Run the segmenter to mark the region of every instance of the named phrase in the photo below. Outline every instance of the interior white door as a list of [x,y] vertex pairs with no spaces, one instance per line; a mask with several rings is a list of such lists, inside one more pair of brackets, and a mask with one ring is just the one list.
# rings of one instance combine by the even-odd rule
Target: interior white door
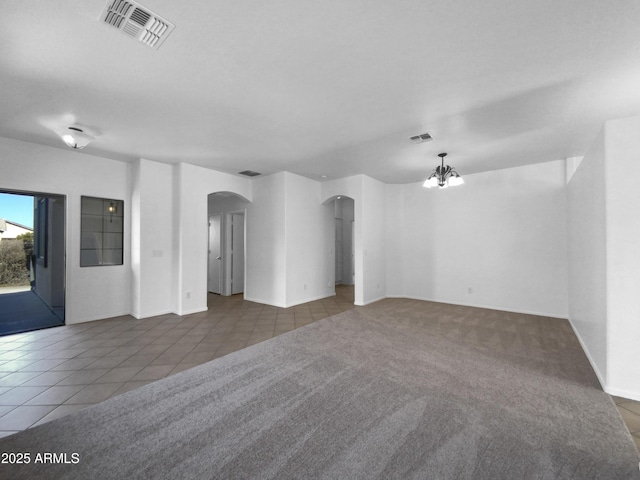
[[231,294],[243,293],[244,289],[244,214],[231,214],[231,218]]
[[208,290],[213,293],[221,294],[222,274],[221,238],[221,214],[209,216],[209,242],[208,265]]

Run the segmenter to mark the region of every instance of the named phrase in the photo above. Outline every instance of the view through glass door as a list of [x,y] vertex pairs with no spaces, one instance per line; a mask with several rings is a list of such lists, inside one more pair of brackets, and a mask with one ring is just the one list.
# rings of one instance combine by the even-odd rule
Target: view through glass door
[[0,190],[0,336],[55,326],[64,325],[65,309],[65,197],[58,195]]

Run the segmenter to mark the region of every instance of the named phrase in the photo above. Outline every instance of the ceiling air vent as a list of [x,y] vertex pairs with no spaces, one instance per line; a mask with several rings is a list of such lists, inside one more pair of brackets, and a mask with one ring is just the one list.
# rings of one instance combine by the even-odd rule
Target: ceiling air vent
[[432,137],[428,132],[426,133],[410,137],[411,138],[409,139],[415,143],[423,143],[432,140]]
[[158,49],[173,29],[174,25],[133,1],[127,0],[109,0],[102,13],[100,18],[107,24],[116,28],[125,34],[154,49]]
[[261,173],[249,170],[244,170],[246,171],[238,172],[239,174],[251,177],[253,177],[261,175]]

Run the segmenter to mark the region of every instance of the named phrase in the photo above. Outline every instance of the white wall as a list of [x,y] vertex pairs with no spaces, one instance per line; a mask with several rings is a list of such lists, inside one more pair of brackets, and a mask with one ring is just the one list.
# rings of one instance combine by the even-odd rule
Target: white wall
[[246,254],[245,263],[248,274],[245,280],[245,299],[276,306],[286,306],[286,259],[285,218],[285,172],[262,177],[257,177],[252,180],[254,202],[247,206],[246,214],[245,249]]
[[567,188],[568,208],[568,294],[569,318],[601,383],[606,386],[607,368],[606,246],[606,227],[604,167],[604,136],[602,132],[596,140],[572,176]]
[[385,297],[387,288],[386,281],[386,252],[385,239],[386,235],[385,216],[385,184],[363,175],[362,204],[361,216],[362,222],[363,291],[363,300],[365,304],[374,302]]
[[[4,138],[0,138],[0,161],[1,167],[0,188],[19,191],[51,193],[66,196],[66,310],[65,315],[66,323],[70,324],[130,313],[130,259],[129,248],[125,249],[124,266],[80,267],[80,197],[84,195],[98,197],[121,199],[125,201],[125,223],[130,214],[130,164],[89,155],[76,151],[48,147]],[[125,226],[124,239],[125,245],[130,245],[130,229]]]
[[405,185],[390,184],[385,186],[385,194],[386,198],[385,207],[385,216],[386,220],[385,231],[386,255],[386,274],[387,296],[392,297],[402,297],[405,291],[404,282],[404,258],[406,250],[404,239],[405,238],[404,213],[404,199]]
[[142,159],[134,163],[132,167],[131,261],[132,265],[132,315],[139,319],[176,311],[176,295],[173,289],[174,261],[175,249],[172,230],[175,223],[173,184],[173,166]]
[[330,296],[335,294],[334,281],[334,260],[332,254],[335,248],[334,224],[332,210],[321,203],[321,183],[288,172],[284,173],[285,258],[286,268],[285,276],[286,284],[286,307]]
[[245,281],[245,299],[282,307],[287,307],[329,296],[335,293],[333,285],[333,258],[331,254],[333,241],[332,212],[320,202],[320,183],[288,172],[282,172],[277,174],[255,178],[253,182],[253,203],[247,207],[246,262],[248,275]]
[[569,243],[569,314],[571,322],[605,390],[609,393],[640,401],[640,364],[637,360],[637,350],[640,337],[640,251],[638,239],[640,235],[640,217],[638,213],[640,194],[636,184],[640,174],[640,116],[606,122],[603,130],[576,170],[568,185],[569,212],[568,219]]
[[[174,204],[177,214],[174,224],[174,241],[177,248],[177,253],[174,263],[176,273],[173,287],[176,292],[176,313],[182,315],[207,310],[207,270],[208,234],[208,195],[215,192],[229,192],[242,196],[251,202],[253,198],[251,180],[244,178],[184,163],[173,166],[174,174],[173,180],[176,199]],[[247,222],[247,230],[251,227]]]
[[640,362],[637,357],[640,340],[640,191],[637,184],[640,177],[640,117],[608,121],[605,125],[605,184],[606,198],[607,318],[607,361],[606,390],[610,393],[628,398],[640,400]]
[[[419,183],[387,188],[388,213],[397,206],[404,218],[387,223],[387,236],[399,235],[402,240],[396,240],[387,263],[393,266],[391,273],[394,283],[402,282],[402,293],[395,285],[391,290],[397,295],[436,301],[567,318],[567,288],[565,166],[563,160],[548,163],[463,176],[466,184],[458,187],[445,189],[426,189]],[[402,263],[398,257],[398,249],[402,249]],[[393,199],[401,192],[403,201]]]

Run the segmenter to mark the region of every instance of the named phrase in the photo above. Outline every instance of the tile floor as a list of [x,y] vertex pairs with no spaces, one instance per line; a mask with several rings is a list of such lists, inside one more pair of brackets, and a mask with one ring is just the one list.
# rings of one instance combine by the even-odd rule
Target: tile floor
[[[183,317],[167,315],[140,320],[127,316],[0,337],[0,437],[55,419],[124,392],[324,318],[353,308],[353,287],[337,286],[336,296],[285,309],[244,301],[241,294],[227,297],[209,294],[209,311]],[[640,402],[612,396],[637,446],[640,452]]]
[[636,445],[640,453],[640,402],[614,396],[612,397],[624,421],[627,426]]
[[140,320],[127,316],[0,337],[0,437],[55,419],[124,392],[316,321],[354,307],[353,287],[337,286],[336,296],[285,309],[244,301],[241,294],[228,297],[209,294],[209,311],[182,317],[171,314]]

